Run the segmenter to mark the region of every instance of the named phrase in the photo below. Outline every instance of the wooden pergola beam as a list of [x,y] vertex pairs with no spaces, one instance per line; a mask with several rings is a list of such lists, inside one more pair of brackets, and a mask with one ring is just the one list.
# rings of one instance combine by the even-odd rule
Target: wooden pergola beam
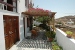
[[55,25],[55,17],[53,15],[53,31],[54,33]]
[[29,12],[22,12],[22,14],[33,16],[51,16],[51,17],[55,15],[57,13],[55,12],[49,12],[53,14],[45,13],[38,12],[40,13],[31,12],[33,13]]
[[55,23],[54,25],[55,21],[54,16],[56,13],[57,12],[45,11],[41,10],[43,9],[39,10],[34,8],[33,9],[29,9],[30,11],[23,12],[21,13],[26,15],[33,16],[48,16],[52,18],[53,18],[53,25],[52,23],[53,27],[53,32],[55,28]]

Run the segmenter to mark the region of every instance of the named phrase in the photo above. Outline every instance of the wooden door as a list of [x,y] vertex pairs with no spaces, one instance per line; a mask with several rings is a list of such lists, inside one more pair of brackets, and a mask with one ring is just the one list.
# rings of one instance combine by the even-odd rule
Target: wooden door
[[13,22],[13,17],[9,16],[8,18],[9,28],[9,35],[10,39],[9,37],[10,41],[10,48],[14,43],[15,36],[14,33]]
[[[13,29],[14,33],[14,37],[15,35],[14,39],[15,37],[14,42],[15,44],[18,40],[19,42],[19,33],[18,35],[19,31],[19,28],[17,27],[19,27],[18,23],[19,25],[18,20],[19,22],[18,17],[13,17],[13,25],[14,31]],[[16,21],[16,22],[15,23],[15,21]]]
[[4,32],[5,38],[6,50],[7,50],[14,44],[18,41],[19,41],[19,32],[18,21],[18,17],[11,16],[7,16],[5,14],[3,18],[4,20]]
[[10,48],[9,45],[10,47],[9,40],[10,42],[9,37],[9,30],[7,29],[9,29],[8,25],[8,21],[7,17],[3,17],[4,21],[3,19],[4,25],[4,30],[5,42],[6,50],[7,50]]

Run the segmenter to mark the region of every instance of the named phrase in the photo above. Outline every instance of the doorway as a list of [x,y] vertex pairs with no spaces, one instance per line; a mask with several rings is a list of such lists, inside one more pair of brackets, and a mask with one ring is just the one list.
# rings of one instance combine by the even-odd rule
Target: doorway
[[9,48],[12,47],[17,41],[21,40],[19,38],[19,20],[18,16],[13,16],[3,15],[4,28],[5,43],[6,49],[7,50],[11,49]]
[[23,21],[24,29],[24,39],[25,37],[25,17],[23,17]]

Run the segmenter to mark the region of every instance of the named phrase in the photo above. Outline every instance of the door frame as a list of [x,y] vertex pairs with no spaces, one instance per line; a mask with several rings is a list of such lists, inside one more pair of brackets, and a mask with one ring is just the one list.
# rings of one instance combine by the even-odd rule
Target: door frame
[[23,17],[23,21],[24,31],[24,39],[25,37],[25,17]]
[[[18,40],[16,42],[20,41],[20,37],[19,30],[19,16],[15,16],[9,15],[3,15],[3,19],[4,21],[4,17],[13,17],[11,18],[18,17],[15,19],[17,19],[16,23],[17,21],[17,30],[18,38],[17,36]],[[11,48],[10,46],[9,49]],[[4,24],[3,23],[3,25],[4,25]],[[6,42],[5,41],[5,43],[6,43]],[[15,44],[15,43],[14,42],[14,44]]]

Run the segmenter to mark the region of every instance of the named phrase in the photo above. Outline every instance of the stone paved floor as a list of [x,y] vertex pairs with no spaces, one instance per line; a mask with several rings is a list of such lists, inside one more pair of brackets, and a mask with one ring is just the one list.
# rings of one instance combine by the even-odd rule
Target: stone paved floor
[[25,39],[24,40],[20,42],[17,46],[18,47],[23,48],[21,47],[26,48],[35,48],[46,49],[50,49],[51,45],[50,42],[45,41],[47,40],[31,40],[33,39],[29,40]]
[[39,32],[38,34],[39,36],[34,39],[23,39],[18,45],[14,45],[10,50],[51,50],[51,43],[49,42],[47,42],[45,35],[44,37],[44,32]]

